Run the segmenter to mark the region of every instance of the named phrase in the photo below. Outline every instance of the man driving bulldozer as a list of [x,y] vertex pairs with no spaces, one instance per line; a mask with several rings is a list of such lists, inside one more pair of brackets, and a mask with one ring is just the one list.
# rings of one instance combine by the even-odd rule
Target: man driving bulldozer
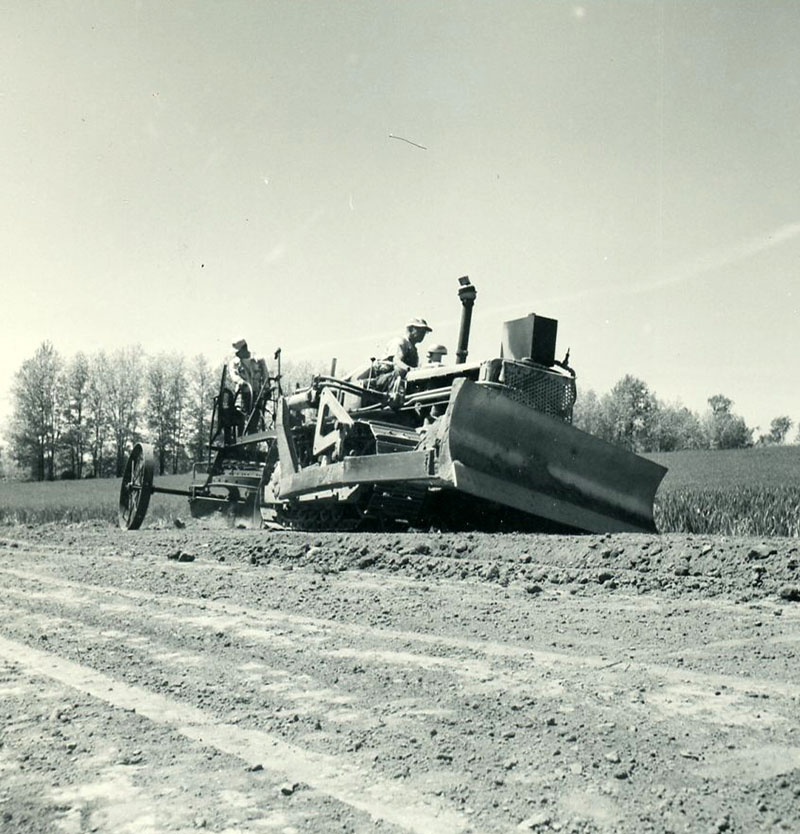
[[372,387],[381,390],[390,390],[397,381],[405,378],[409,370],[419,367],[419,357],[417,346],[432,329],[423,318],[413,318],[406,324],[406,334],[389,342],[383,358],[373,364],[372,373]]

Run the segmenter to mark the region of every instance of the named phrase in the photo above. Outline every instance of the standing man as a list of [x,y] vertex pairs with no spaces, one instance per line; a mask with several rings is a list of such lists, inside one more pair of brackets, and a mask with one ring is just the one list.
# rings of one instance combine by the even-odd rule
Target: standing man
[[251,355],[245,338],[231,343],[235,352],[226,359],[224,388],[220,405],[220,425],[224,432],[225,445],[229,445],[244,433],[255,399],[268,378],[265,362]]
[[242,412],[249,413],[253,403],[254,390],[258,385],[259,369],[258,362],[251,354],[245,339],[240,339],[231,344],[235,352],[227,361],[226,387],[232,394],[234,399],[239,395],[241,402]]

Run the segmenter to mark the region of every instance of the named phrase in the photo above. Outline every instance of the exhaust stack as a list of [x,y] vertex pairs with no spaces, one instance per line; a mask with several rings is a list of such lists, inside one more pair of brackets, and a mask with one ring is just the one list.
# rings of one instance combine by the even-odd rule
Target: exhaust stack
[[468,346],[470,331],[472,312],[477,292],[467,275],[458,279],[460,287],[459,286],[458,295],[462,305],[462,312],[458,342],[458,346],[456,352],[456,364],[461,364],[465,363],[468,353]]

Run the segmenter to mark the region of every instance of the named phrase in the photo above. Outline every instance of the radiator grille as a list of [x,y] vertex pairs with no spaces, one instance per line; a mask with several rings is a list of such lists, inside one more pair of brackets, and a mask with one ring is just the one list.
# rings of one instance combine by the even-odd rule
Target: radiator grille
[[506,387],[506,392],[509,397],[538,411],[571,423],[573,407],[576,399],[576,387],[574,378],[565,373],[554,371],[541,367],[518,362],[503,361],[502,381]]

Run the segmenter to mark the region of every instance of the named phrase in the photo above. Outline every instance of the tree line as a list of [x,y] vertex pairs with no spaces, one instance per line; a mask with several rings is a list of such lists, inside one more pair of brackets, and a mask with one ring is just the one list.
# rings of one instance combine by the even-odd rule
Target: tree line
[[[36,480],[121,476],[132,443],[143,440],[153,445],[159,474],[184,472],[206,455],[213,401],[218,392],[222,364],[215,366],[202,354],[189,358],[173,354],[146,355],[140,346],[64,357],[47,341],[16,371],[12,392],[12,412],[7,456],[0,455],[0,475],[9,474],[14,463],[25,476]],[[786,416],[773,418],[769,432],[754,439],[755,430],[733,411],[733,402],[720,393],[709,398],[709,411],[702,416],[681,405],[662,402],[643,381],[627,374],[609,392],[599,396],[591,389],[580,394],[576,403],[573,422],[580,429],[636,452],[654,452],[687,449],[729,449],[784,442],[794,423]],[[284,391],[309,382],[314,375],[327,372],[321,362],[283,363],[282,376]]]
[[[158,474],[183,473],[206,455],[214,396],[218,394],[222,365],[213,366],[202,353],[190,358],[174,354],[147,355],[140,346],[131,346],[111,352],[79,353],[65,359],[50,342],[43,342],[16,372],[11,393],[12,409],[7,455],[0,457],[0,475],[12,473],[14,464],[22,474],[35,480],[121,476],[130,447],[138,440],[153,444]],[[305,381],[324,370],[311,363],[295,363],[284,367],[284,385]]]
[[[672,404],[661,401],[643,380],[627,374],[608,392],[599,397],[592,389],[579,394],[574,411],[573,424],[582,430],[635,452],[663,452],[687,449],[733,449],[784,443],[794,423],[788,416],[775,417],[771,422],[769,431],[754,438],[756,429],[747,426],[745,420],[733,411],[733,401],[722,394],[716,394],[708,398],[709,410],[703,416],[679,404]],[[800,430],[796,441],[800,442]]]

